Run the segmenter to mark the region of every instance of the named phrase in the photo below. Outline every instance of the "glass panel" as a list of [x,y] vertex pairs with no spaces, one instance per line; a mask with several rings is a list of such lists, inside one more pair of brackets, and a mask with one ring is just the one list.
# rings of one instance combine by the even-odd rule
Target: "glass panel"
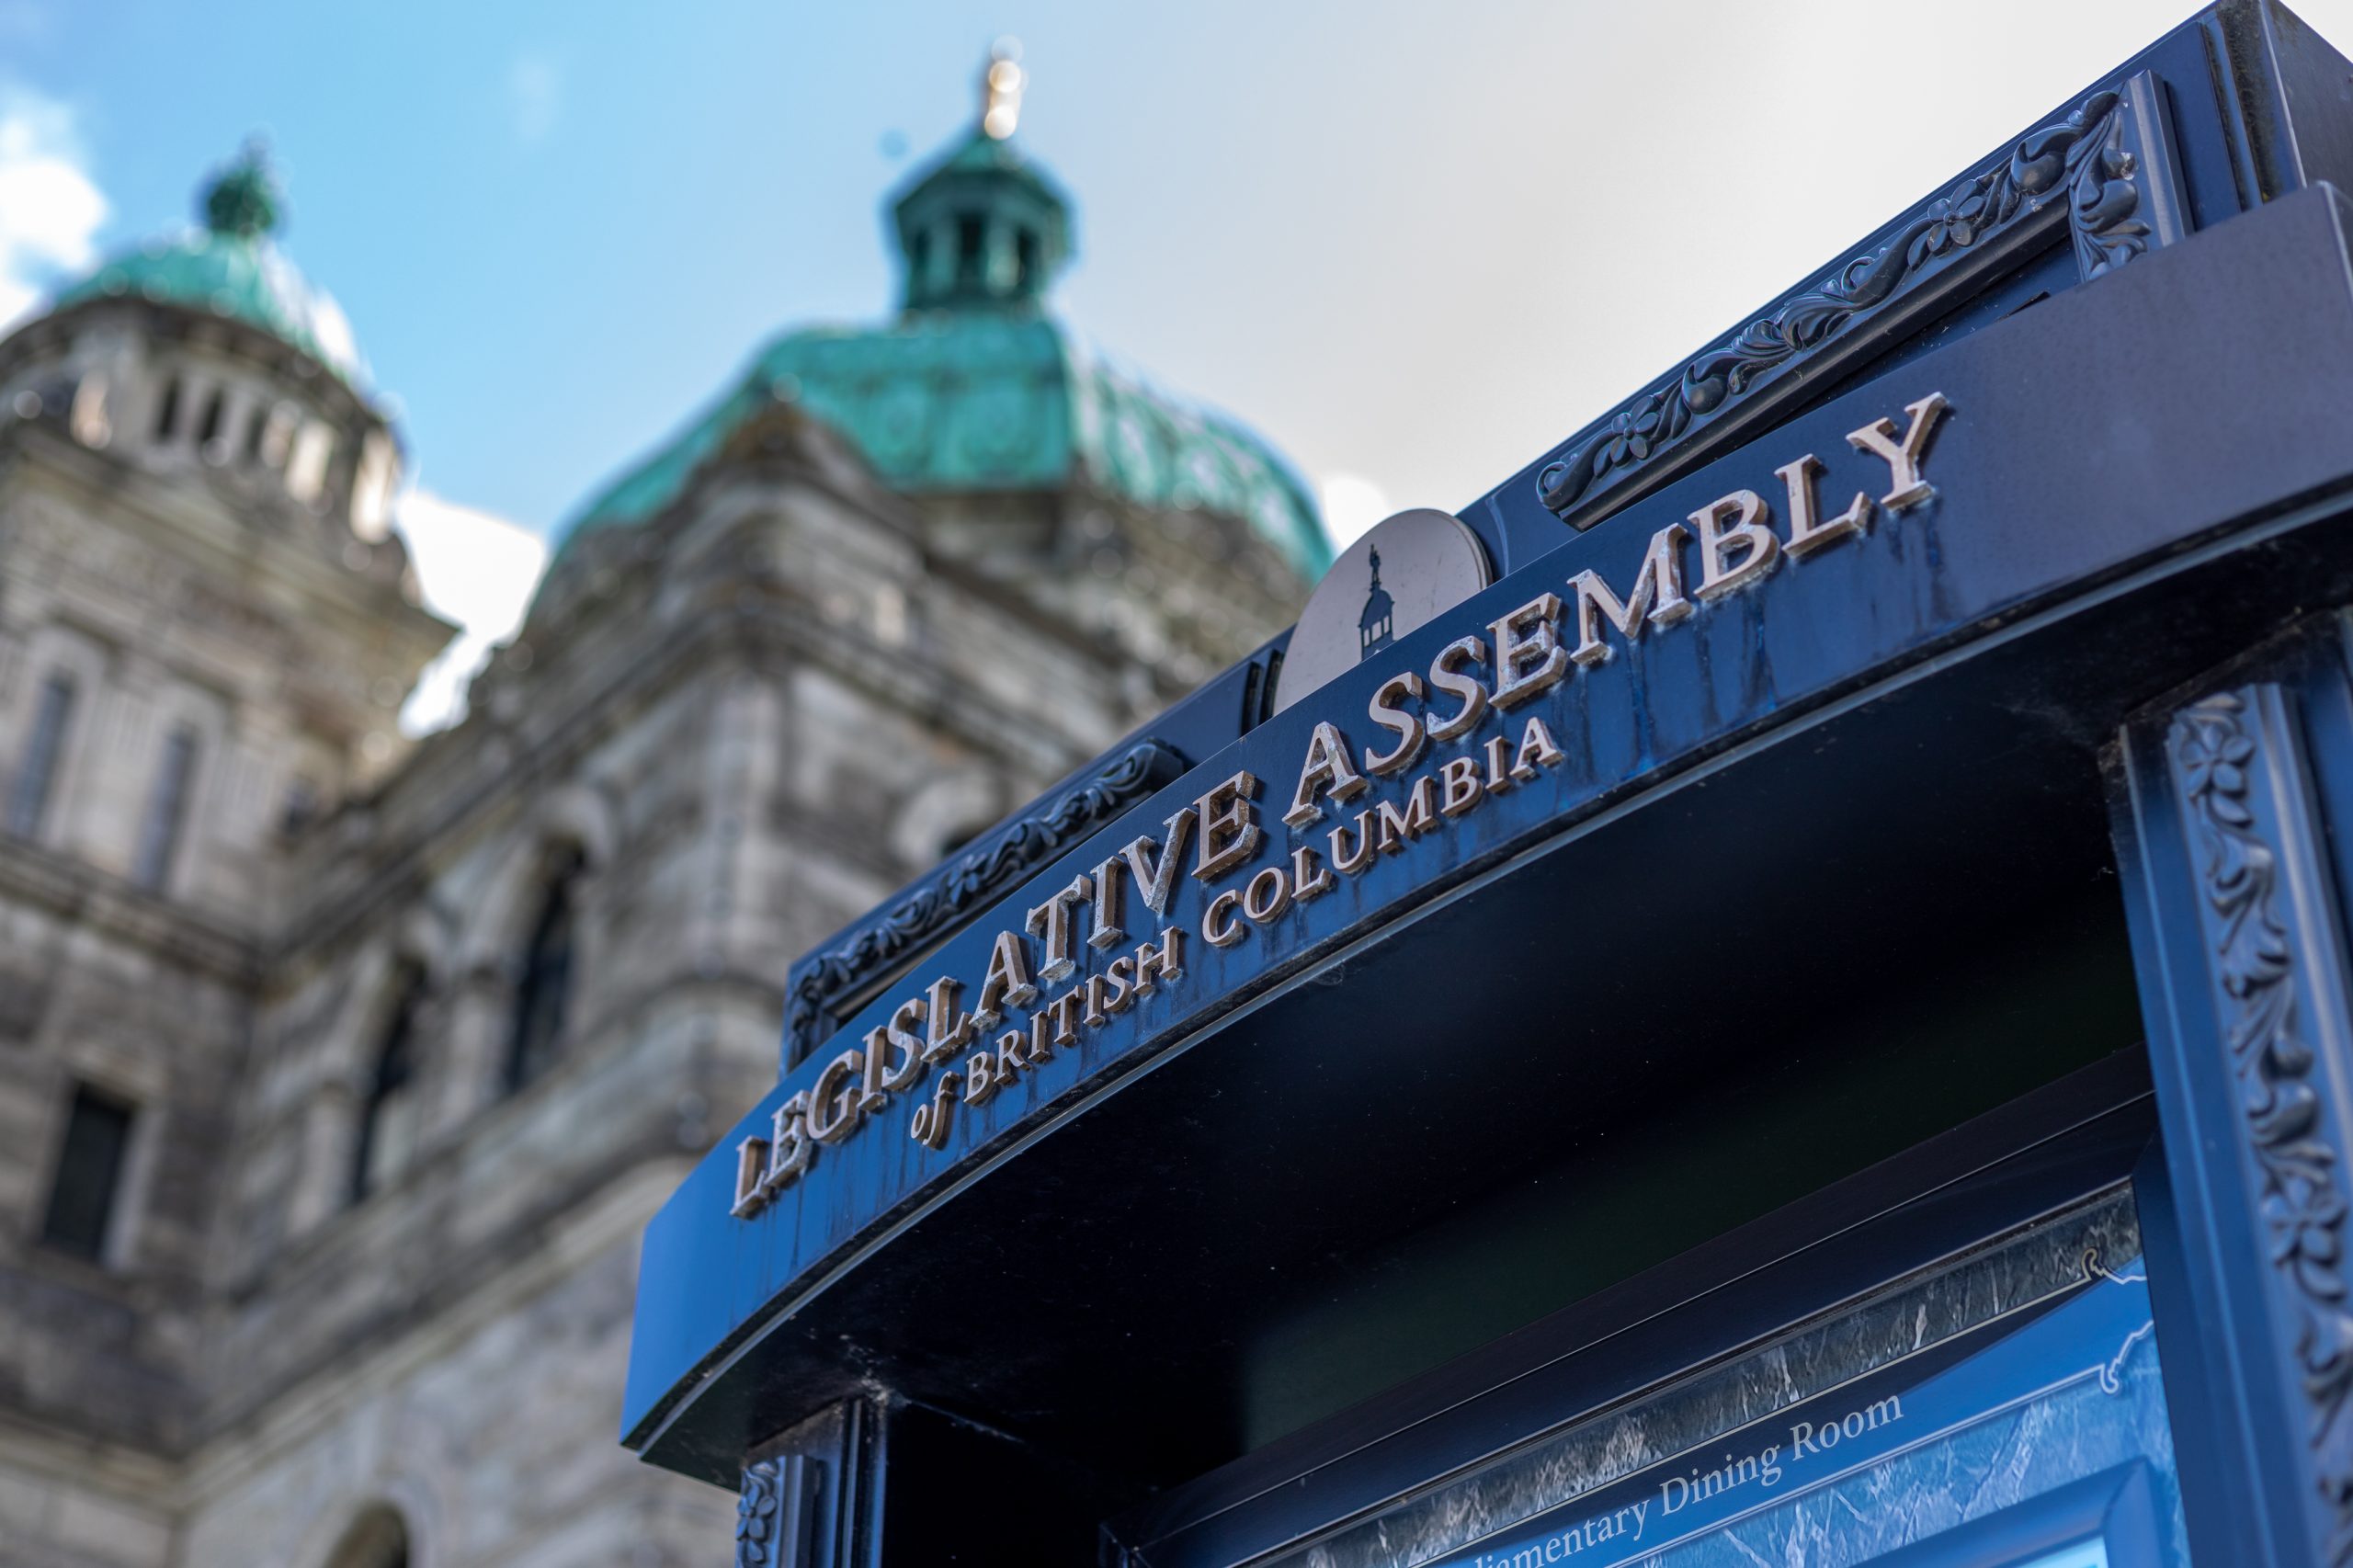
[[2067,1548],[2022,1564],[2019,1568],[2110,1568],[2110,1559],[2104,1542],[2096,1540],[2079,1546]]
[[15,835],[30,838],[39,833],[50,798],[67,726],[71,718],[76,690],[71,677],[54,674],[44,682],[37,712],[9,800],[7,828]]
[[571,984],[576,911],[574,905],[577,881],[585,867],[582,856],[575,847],[562,854],[549,871],[539,915],[523,958],[517,991],[508,1063],[508,1086],[517,1088],[532,1080],[554,1062],[561,1042]]
[[424,994],[425,975],[413,966],[405,966],[395,984],[395,1000],[380,1045],[375,1070],[361,1120],[350,1183],[350,1200],[358,1203],[405,1170],[415,1149],[423,1108],[415,1081],[415,1014]]
[[75,1088],[43,1228],[43,1240],[61,1249],[95,1261],[102,1258],[129,1142],[132,1114],[130,1108],[82,1086]]
[[[1573,1424],[1273,1562],[1302,1568],[1538,1568],[1567,1562],[1576,1568],[1751,1568],[1761,1562],[1853,1568],[1910,1547],[1898,1561],[1953,1568],[2183,1568],[2188,1555],[2137,1227],[2130,1194],[2121,1190],[2080,1210],[2029,1225],[1672,1383]],[[2127,1504],[2100,1504],[2111,1476]],[[2130,1530],[2111,1537],[2112,1520],[2129,1515]]]
[[163,760],[149,802],[133,866],[133,881],[143,889],[159,890],[166,883],[178,842],[197,744],[196,735],[184,728],[173,731],[166,740]]

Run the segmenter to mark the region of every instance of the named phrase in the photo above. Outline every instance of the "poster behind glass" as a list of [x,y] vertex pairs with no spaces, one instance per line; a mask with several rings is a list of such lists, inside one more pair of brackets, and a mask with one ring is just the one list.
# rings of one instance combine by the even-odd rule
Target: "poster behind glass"
[[1772,1342],[1567,1427],[1278,1561],[1300,1568],[2187,1568],[2188,1559],[2137,1224],[2129,1193],[2121,1190],[2063,1215],[2044,1219],[1829,1312]]

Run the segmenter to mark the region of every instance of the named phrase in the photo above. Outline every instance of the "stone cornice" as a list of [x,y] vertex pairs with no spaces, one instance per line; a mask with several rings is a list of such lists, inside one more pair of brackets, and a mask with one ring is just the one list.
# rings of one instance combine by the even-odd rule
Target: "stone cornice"
[[272,333],[238,319],[194,310],[173,301],[131,297],[97,297],[76,301],[36,317],[0,340],[0,375],[25,359],[66,347],[83,324],[111,314],[127,315],[137,322],[139,336],[153,342],[193,342],[230,351],[301,387],[336,417],[358,428],[382,428],[400,441],[398,429],[333,368]]
[[261,945],[252,937],[225,931],[214,918],[137,890],[124,881],[80,861],[13,838],[0,838],[0,902],[20,902],[233,985],[249,990],[258,986],[264,969]]
[[[368,915],[424,885],[427,846],[446,844],[514,800],[542,785],[655,693],[697,667],[718,665],[733,655],[747,667],[774,668],[770,650],[815,666],[989,756],[1006,756],[1006,740],[1032,728],[1022,716],[1002,709],[980,693],[951,687],[945,672],[915,672],[850,628],[823,623],[807,605],[742,582],[716,583],[672,622],[643,624],[629,645],[608,651],[597,677],[561,718],[536,733],[527,725],[501,732],[480,713],[426,744],[376,801],[403,790],[432,788],[426,776],[439,756],[504,738],[513,752],[496,767],[481,767],[382,855],[382,862],[358,883],[290,913],[280,936],[271,945],[272,961],[331,946]],[[1079,759],[1082,745],[1074,740],[1067,750],[1006,759],[1032,771],[1059,775]]]
[[[99,514],[125,511],[176,539],[190,554],[225,576],[248,579],[258,570],[275,576],[313,606],[330,608],[341,616],[379,630],[389,625],[403,641],[437,651],[458,629],[409,600],[392,585],[358,574],[290,534],[278,539],[286,548],[255,551],[256,535],[269,536],[228,498],[204,492],[205,504],[193,504],[181,493],[188,488],[108,450],[88,449],[58,431],[36,425],[18,427],[14,437],[20,452],[63,483],[65,498]],[[324,528],[327,520],[294,508],[283,519],[296,529]]]

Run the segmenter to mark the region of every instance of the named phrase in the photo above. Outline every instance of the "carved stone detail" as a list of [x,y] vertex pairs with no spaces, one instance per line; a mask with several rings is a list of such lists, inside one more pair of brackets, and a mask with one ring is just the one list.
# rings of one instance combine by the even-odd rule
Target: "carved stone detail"
[[1000,830],[849,932],[833,948],[806,960],[790,983],[786,1028],[787,1066],[820,1043],[829,1006],[854,992],[901,958],[1114,815],[1177,777],[1186,766],[1180,755],[1162,741],[1148,739],[1133,744],[1095,775]]
[[2281,846],[2271,841],[2256,809],[2255,776],[2282,767],[2250,718],[2249,694],[2233,690],[2201,699],[2177,716],[2168,735],[2168,756],[2195,844],[2202,917],[2224,1004],[2225,1038],[2240,1089],[2240,1117],[2256,1172],[2268,1255],[2295,1323],[2297,1371],[2308,1415],[2307,1437],[2329,1520],[2328,1562],[2353,1563],[2353,1422],[2348,1422],[2348,1394],[2353,1394],[2353,1313],[2348,1313],[2344,1250],[2347,1206],[2342,1188],[2344,1129],[2330,1126],[2322,1084],[2314,1082],[2315,1052],[2299,1032],[2297,944],[2281,912]]
[[1540,472],[1537,483],[1541,503],[1563,517],[1591,493],[1646,463],[1784,368],[1809,356],[1954,260],[2063,198],[2078,259],[2087,278],[2119,267],[2148,248],[2152,231],[2141,216],[2143,163],[2128,124],[2142,96],[2102,89],[2061,120],[2027,135],[2001,163],[1967,177],[1920,210],[1877,247],[1847,262],[1817,287],[1797,294],[1610,416],[1587,440]]
[[735,1568],[782,1568],[780,1533],[783,1497],[779,1460],[772,1459],[746,1467],[742,1473],[734,1561]]

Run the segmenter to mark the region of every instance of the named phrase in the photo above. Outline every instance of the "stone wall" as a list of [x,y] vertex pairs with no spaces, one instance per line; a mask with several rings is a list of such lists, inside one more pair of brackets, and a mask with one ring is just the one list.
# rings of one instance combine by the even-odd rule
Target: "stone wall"
[[[790,962],[1160,708],[1171,693],[1275,630],[1289,585],[1239,526],[1173,519],[1161,576],[1093,573],[1049,531],[1011,559],[972,545],[950,502],[922,511],[885,489],[825,428],[781,405],[698,473],[662,517],[585,539],[559,561],[523,630],[475,681],[465,722],[397,756],[378,741],[438,630],[402,597],[398,563],[329,515],[292,514],[202,477],[86,448],[39,420],[0,429],[0,770],[20,758],[41,676],[70,651],[102,705],[60,777],[59,831],[0,838],[0,1563],[154,1568],[339,1562],[339,1544],[406,1530],[410,1565],[707,1562],[725,1549],[733,1501],[638,1464],[616,1441],[640,1227],[686,1169],[774,1081]],[[37,1235],[74,1074],[115,1085],[142,1109],[117,1250],[97,1264],[56,1256]],[[221,765],[199,791],[185,871],[145,890],[128,881],[159,725],[200,708]],[[578,853],[571,978],[552,1065],[519,1085],[507,1074],[522,956],[563,855]],[[397,1151],[379,1138],[364,1189],[353,1176],[386,1037],[405,994],[415,1056]],[[296,778],[318,787],[319,820],[290,834],[282,810]],[[1068,522],[1085,497],[1034,497],[1031,513]]]
[[327,1376],[216,1433],[188,1471],[179,1568],[247,1568],[250,1564],[325,1565],[343,1536],[375,1505],[392,1504],[409,1530],[410,1568],[531,1563],[613,1563],[658,1568],[719,1560],[733,1531],[733,1497],[641,1466],[616,1443],[640,1228],[684,1171],[682,1161],[642,1164],[631,1176],[545,1228],[496,1275],[413,1328],[349,1346]]

